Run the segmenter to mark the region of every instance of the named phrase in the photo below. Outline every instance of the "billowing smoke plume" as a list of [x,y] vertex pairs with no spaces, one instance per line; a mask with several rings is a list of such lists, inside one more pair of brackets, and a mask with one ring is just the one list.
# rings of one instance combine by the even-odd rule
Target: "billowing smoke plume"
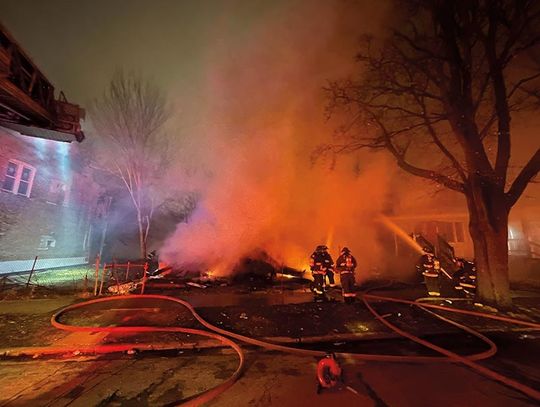
[[188,223],[179,224],[176,231],[167,241],[161,251],[163,260],[185,267],[210,270],[218,274],[228,274],[239,259],[258,250],[264,250],[276,260],[293,267],[305,268],[308,256],[317,244],[327,243],[335,257],[340,247],[349,246],[357,256],[363,269],[376,266],[380,254],[375,235],[377,214],[382,210],[388,197],[389,184],[394,168],[386,156],[366,152],[341,158],[333,166],[326,162],[311,162],[312,149],[331,136],[336,124],[325,120],[323,87],[326,80],[346,74],[345,68],[353,70],[359,20],[367,24],[366,31],[374,30],[384,10],[362,10],[352,1],[339,2],[323,2],[316,6],[310,2],[264,11],[257,22],[240,33],[229,30],[226,15],[216,29],[216,44],[208,53],[207,89],[204,107],[201,111],[201,125],[182,161],[197,168],[191,178],[177,181],[197,190],[201,199]]

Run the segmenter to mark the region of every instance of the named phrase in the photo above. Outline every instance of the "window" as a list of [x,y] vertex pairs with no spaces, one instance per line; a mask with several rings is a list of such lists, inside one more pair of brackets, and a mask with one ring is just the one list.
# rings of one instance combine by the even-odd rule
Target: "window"
[[440,236],[449,243],[462,243],[465,241],[464,228],[464,223],[460,221],[453,222],[437,221],[430,221],[428,222],[422,222],[416,225],[415,232],[421,234],[429,240],[436,239],[436,235]]
[[454,236],[453,226],[451,222],[436,222],[436,225],[437,233],[442,237],[448,242],[453,242],[455,241]]
[[447,242],[452,243],[464,243],[464,235],[463,222],[437,222],[438,232]]
[[49,190],[47,201],[48,203],[52,203],[58,205],[62,205],[66,206],[68,202],[69,193],[69,189],[66,183],[56,180],[52,180],[50,185]]
[[17,160],[10,160],[8,163],[4,179],[2,186],[2,190],[15,194],[29,197],[30,195],[35,175],[35,168],[27,164]]
[[56,240],[53,236],[47,235],[42,235],[40,239],[40,243],[38,249],[41,250],[47,250],[56,246]]

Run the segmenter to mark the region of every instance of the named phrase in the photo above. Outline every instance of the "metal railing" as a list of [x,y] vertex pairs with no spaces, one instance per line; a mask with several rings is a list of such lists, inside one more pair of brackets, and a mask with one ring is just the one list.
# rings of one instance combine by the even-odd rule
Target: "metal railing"
[[94,279],[94,285],[93,296],[99,296],[103,295],[104,286],[106,286],[108,292],[118,295],[126,294],[140,286],[140,294],[144,294],[145,287],[148,278],[149,262],[140,263],[127,261],[127,263],[104,263],[100,268],[100,259],[98,255],[95,262]]
[[528,239],[510,238],[508,241],[508,245],[509,255],[524,257],[540,258],[540,244],[536,242],[532,241]]

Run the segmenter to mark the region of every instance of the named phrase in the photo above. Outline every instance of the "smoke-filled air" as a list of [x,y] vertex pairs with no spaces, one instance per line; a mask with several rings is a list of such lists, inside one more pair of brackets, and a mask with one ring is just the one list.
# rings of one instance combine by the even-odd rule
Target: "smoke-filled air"
[[[316,146],[332,137],[336,124],[325,119],[323,87],[328,78],[346,73],[341,66],[353,66],[358,36],[346,34],[355,18],[349,14],[349,2],[342,2],[341,8],[329,7],[324,11],[305,4],[293,14],[284,10],[267,10],[257,23],[234,35],[225,15],[215,30],[216,44],[209,49],[207,59],[205,109],[196,139],[184,152],[194,170],[188,179],[174,179],[197,193],[200,198],[197,207],[187,223],[180,223],[161,249],[162,260],[184,268],[208,270],[215,275],[228,275],[241,258],[263,251],[282,264],[302,270],[307,268],[308,257],[317,244],[327,244],[335,257],[344,245],[361,254],[361,269],[376,269],[380,253],[375,236],[376,218],[387,200],[388,187],[394,168],[386,155],[366,152],[353,156],[339,157],[336,162],[313,154]],[[377,19],[384,13],[382,8],[378,13],[371,9],[372,26],[366,26],[366,32],[375,29]]]

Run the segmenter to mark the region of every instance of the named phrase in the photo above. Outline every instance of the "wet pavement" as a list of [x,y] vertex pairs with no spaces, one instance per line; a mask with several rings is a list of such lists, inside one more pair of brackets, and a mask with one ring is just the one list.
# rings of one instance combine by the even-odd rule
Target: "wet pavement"
[[[381,363],[341,360],[345,384],[340,388],[316,393],[315,358],[252,349],[247,352],[246,370],[242,378],[227,391],[208,405],[215,406],[323,406],[335,405],[350,406],[402,407],[465,406],[474,400],[474,406],[503,406],[507,407],[532,406],[537,404],[511,389],[485,378],[466,368],[447,363],[413,364]],[[184,399],[222,382],[232,373],[236,366],[236,356],[228,351],[189,352],[162,354],[158,353],[91,360],[86,359],[67,361],[45,360],[0,363],[1,406],[160,406]],[[536,355],[540,340],[533,336],[521,338],[516,334],[498,334],[492,339],[504,345],[496,356],[483,364],[536,388],[540,388],[540,361]],[[388,352],[402,345],[391,341],[376,346],[378,351]],[[452,338],[452,342],[459,348],[459,338]]]
[[[313,406],[325,405],[362,406],[464,406],[474,401],[474,406],[529,406],[538,404],[515,391],[481,376],[467,368],[447,363],[382,363],[342,360],[346,387],[316,394],[316,359],[246,347],[246,370],[242,378],[224,394],[209,404],[213,406]],[[237,364],[236,355],[227,349],[199,350],[182,350],[109,355],[105,357],[76,357],[41,359],[0,360],[0,406],[161,406],[190,397],[220,383],[232,374]],[[212,314],[210,305],[214,306],[214,317],[233,316],[246,325],[232,327],[245,329],[247,334],[258,334],[249,330],[254,326],[263,325],[264,312],[278,312],[278,325],[287,328],[287,321],[304,321],[305,327],[316,326],[308,309],[320,308],[334,323],[341,320],[334,316],[347,309],[352,313],[344,315],[345,330],[363,332],[373,320],[360,303],[350,306],[338,303],[311,304],[311,293],[297,289],[279,291],[275,288],[257,292],[228,292],[229,287],[218,292],[193,290],[175,294],[195,304],[207,305],[200,313]],[[52,329],[48,323],[49,313],[74,299],[0,302],[0,323],[5,344],[8,336],[15,347],[27,342],[63,344],[141,342],[167,342],[173,344],[195,340],[178,334],[113,335],[89,334],[69,334]],[[136,301],[123,300],[110,304],[99,304],[63,317],[64,322],[88,325],[152,325],[197,327],[196,321],[182,306],[153,300]],[[540,391],[540,332],[509,332],[488,333],[499,346],[498,354],[481,364]],[[424,334],[427,326],[442,329],[446,334],[429,336],[430,341],[461,354],[469,354],[485,350],[485,344],[465,333],[457,331],[411,307],[375,303],[377,310],[392,322],[413,333]],[[333,341],[304,346],[327,351],[403,355],[433,355],[432,351],[405,340],[386,339],[360,342]],[[533,295],[522,303],[530,311],[539,303]],[[415,294],[406,290],[390,294],[407,298]],[[475,319],[465,319],[466,324],[481,323]]]

